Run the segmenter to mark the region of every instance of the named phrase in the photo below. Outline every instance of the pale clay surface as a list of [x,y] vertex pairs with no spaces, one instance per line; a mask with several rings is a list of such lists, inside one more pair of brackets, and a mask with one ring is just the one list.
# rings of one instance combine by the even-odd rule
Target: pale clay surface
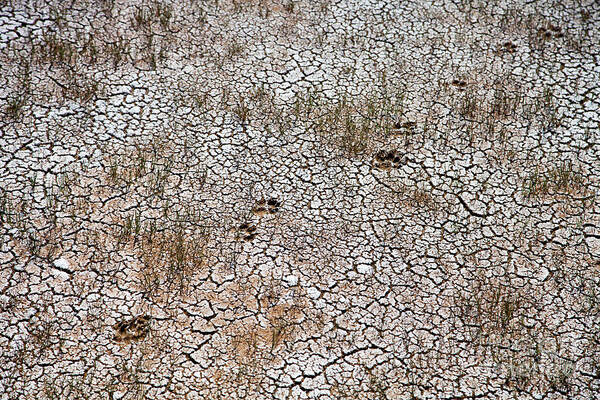
[[60,2],[0,0],[0,399],[600,399],[600,210],[596,197],[600,186],[600,3],[593,1],[335,1],[237,0],[164,2],[111,0]]

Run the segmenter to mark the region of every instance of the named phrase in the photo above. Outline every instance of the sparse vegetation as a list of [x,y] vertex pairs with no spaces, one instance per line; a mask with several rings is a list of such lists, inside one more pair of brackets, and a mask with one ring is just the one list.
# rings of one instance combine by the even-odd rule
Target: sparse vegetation
[[318,93],[308,91],[304,94],[298,94],[294,102],[294,115],[313,129],[317,135],[327,143],[341,150],[342,154],[352,157],[368,152],[372,152],[377,141],[389,136],[392,129],[394,121],[403,115],[403,102],[404,96],[401,89],[394,90],[387,89],[380,93],[373,89],[366,89],[370,94],[366,96],[345,94],[340,95],[336,101],[330,101],[324,98]]
[[349,2],[282,0],[241,0],[117,2],[113,0],[37,3],[2,1],[0,45],[0,323],[0,387],[16,398],[89,399],[195,398],[234,399],[251,397],[364,399],[471,398],[593,398],[600,374],[600,279],[598,213],[597,109],[595,74],[599,20],[590,0],[542,10],[542,3],[458,1],[450,6],[412,2]]
[[550,195],[561,194],[582,195],[586,195],[587,191],[586,181],[581,170],[570,161],[564,161],[545,171],[538,169],[531,173],[523,180],[522,189],[523,196],[528,199],[535,198],[543,198]]
[[157,24],[164,30],[168,30],[173,17],[173,8],[171,4],[165,2],[153,0],[147,4],[143,2],[135,7],[133,13],[132,26],[137,30],[153,31],[153,24]]
[[100,82],[92,76],[87,75],[69,68],[64,73],[65,82],[62,82],[55,78],[51,78],[53,82],[57,85],[61,94],[60,98],[64,100],[75,100],[82,103],[86,103],[102,95],[103,89],[101,82]]
[[518,340],[529,333],[523,324],[524,318],[531,317],[535,311],[536,303],[533,297],[524,290],[515,288],[508,282],[504,282],[491,278],[480,276],[473,279],[468,292],[460,293],[457,302],[458,309],[457,314],[466,325],[472,328],[472,340],[476,343],[486,346],[507,343],[511,341]]
[[209,233],[203,230],[191,233],[186,232],[184,225],[179,224],[170,229],[160,232],[151,224],[147,231],[140,232],[141,236],[139,250],[142,264],[141,281],[144,292],[151,296],[155,295],[159,289],[163,292],[173,292],[185,294],[189,289],[189,284],[193,275],[203,269],[207,260],[207,248],[209,237]]
[[22,93],[18,93],[11,96],[7,101],[5,108],[6,113],[11,120],[17,120],[21,114],[23,109],[27,102],[27,96]]
[[23,60],[16,66],[17,70],[15,75],[16,81],[14,89],[10,93],[6,101],[6,104],[4,110],[9,120],[19,120],[25,107],[30,100],[32,91],[31,80],[32,80],[31,73],[31,67],[29,62],[25,60]]

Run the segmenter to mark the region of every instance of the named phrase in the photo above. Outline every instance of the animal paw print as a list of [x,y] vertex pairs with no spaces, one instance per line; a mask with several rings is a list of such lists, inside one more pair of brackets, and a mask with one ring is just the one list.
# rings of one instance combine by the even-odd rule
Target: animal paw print
[[467,82],[461,79],[455,79],[451,81],[451,84],[456,87],[460,90],[464,90],[467,85]]
[[256,237],[257,233],[256,234],[257,227],[254,225],[247,223],[243,223],[238,226],[238,233],[239,237],[243,239],[245,241],[251,241]]
[[259,200],[256,205],[252,208],[252,213],[259,216],[263,216],[267,214],[267,202],[264,198],[260,200]]
[[517,46],[513,43],[509,41],[503,43],[499,51],[501,52],[502,51],[510,53],[514,53],[514,52],[517,48]]
[[267,201],[267,205],[268,211],[270,214],[274,214],[278,212],[281,205],[281,202],[276,199],[272,198],[271,198]]
[[564,37],[564,33],[562,31],[560,27],[554,25],[550,25],[546,28],[542,26],[538,31],[538,35],[543,39],[561,38]]
[[389,170],[393,167],[394,168],[398,168],[406,162],[406,158],[401,156],[398,152],[394,150],[386,151],[382,150],[377,153],[374,158],[373,163],[373,167],[384,170]]
[[140,316],[127,320],[119,322],[113,326],[115,333],[113,340],[117,342],[129,342],[135,340],[141,340],[145,338],[149,332],[149,328],[150,316],[144,315],[145,316]]
[[260,216],[264,216],[268,213],[270,214],[274,214],[279,211],[281,204],[277,199],[273,198],[266,200],[264,198],[257,202],[257,204],[252,209],[253,214]]
[[392,129],[391,132],[393,135],[409,135],[414,134],[416,125],[416,122],[411,121],[401,122],[399,121],[394,124]]

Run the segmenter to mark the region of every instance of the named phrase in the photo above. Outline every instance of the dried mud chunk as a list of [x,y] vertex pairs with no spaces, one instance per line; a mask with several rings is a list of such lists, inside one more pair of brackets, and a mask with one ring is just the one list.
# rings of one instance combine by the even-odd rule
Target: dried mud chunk
[[117,323],[113,326],[115,333],[112,339],[117,342],[127,342],[135,340],[140,340],[146,337],[149,332],[149,326],[150,316],[146,315],[135,317],[129,320],[121,321]]

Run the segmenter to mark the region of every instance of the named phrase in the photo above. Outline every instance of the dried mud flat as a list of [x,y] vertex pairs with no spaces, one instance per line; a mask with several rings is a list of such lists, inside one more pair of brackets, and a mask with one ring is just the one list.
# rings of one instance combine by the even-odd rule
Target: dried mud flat
[[600,387],[600,215],[598,200],[600,164],[600,4],[595,1],[457,1],[453,2],[236,0],[163,2],[110,0],[58,2],[1,0],[0,13],[0,399],[599,399]]

